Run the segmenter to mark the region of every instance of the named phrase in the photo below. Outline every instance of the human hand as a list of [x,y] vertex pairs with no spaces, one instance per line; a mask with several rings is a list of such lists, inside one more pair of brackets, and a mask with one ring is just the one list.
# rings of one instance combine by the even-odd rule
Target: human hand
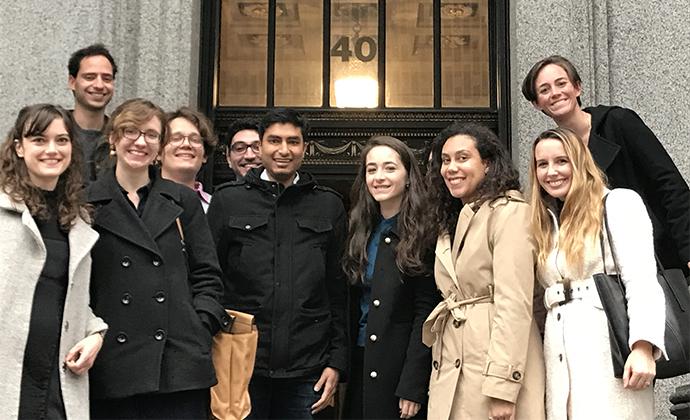
[[81,375],[88,371],[92,366],[98,353],[102,347],[103,339],[100,333],[94,333],[81,340],[70,349],[65,358],[65,364],[74,374]]
[[314,414],[333,404],[333,397],[339,381],[339,371],[330,367],[326,367],[323,371],[320,378],[314,386],[314,391],[319,392],[323,387],[323,391],[319,400],[311,406],[312,414]]
[[623,386],[630,389],[637,390],[643,389],[651,385],[656,373],[656,365],[653,356],[652,344],[646,341],[641,340],[633,343],[632,350],[625,363],[623,375]]
[[399,400],[400,418],[407,419],[415,416],[420,409],[421,408],[421,404],[401,398]]
[[491,398],[489,405],[489,420],[515,420],[515,404],[511,402],[495,398]]

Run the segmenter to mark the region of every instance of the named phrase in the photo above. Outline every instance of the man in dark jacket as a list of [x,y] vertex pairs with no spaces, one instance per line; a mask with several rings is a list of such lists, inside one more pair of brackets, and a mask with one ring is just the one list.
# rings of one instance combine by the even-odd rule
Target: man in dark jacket
[[340,263],[345,234],[346,214],[340,197],[335,191],[317,184],[308,173],[299,172],[306,148],[307,122],[294,110],[282,109],[269,112],[262,120],[259,129],[263,168],[251,169],[244,178],[221,186],[217,189],[208,212],[208,217],[224,276],[226,307],[256,315],[259,339],[255,368],[249,389],[252,402],[251,418],[307,418],[327,406],[347,365],[347,348],[345,308],[347,291]]

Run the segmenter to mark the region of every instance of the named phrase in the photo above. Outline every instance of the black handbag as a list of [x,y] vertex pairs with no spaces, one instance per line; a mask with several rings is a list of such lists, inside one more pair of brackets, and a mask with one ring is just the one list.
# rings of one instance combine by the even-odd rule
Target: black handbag
[[[679,269],[664,269],[657,257],[657,279],[664,293],[666,313],[664,342],[668,360],[659,360],[656,364],[656,378],[661,379],[669,378],[685,374],[690,372],[690,297],[690,292],[683,272]],[[627,312],[627,301],[625,297],[625,288],[620,276],[620,270],[615,253],[611,247],[612,257],[617,274],[607,274],[605,266],[605,257],[603,232],[600,232],[600,240],[604,273],[593,274],[593,278],[599,294],[603,308],[607,316],[613,368],[615,377],[622,378],[625,363],[630,353],[629,342],[629,322]],[[609,244],[612,244],[606,209],[606,197],[604,197],[603,215],[604,225]]]

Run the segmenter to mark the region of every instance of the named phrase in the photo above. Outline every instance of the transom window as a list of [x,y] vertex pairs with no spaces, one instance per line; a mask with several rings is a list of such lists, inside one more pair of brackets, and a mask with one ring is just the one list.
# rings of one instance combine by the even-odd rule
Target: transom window
[[220,7],[220,44],[218,62],[217,104],[226,107],[268,107],[272,106],[332,108],[492,108],[492,79],[490,69],[490,13],[489,0],[458,2],[426,0],[364,0],[356,1],[288,0],[266,1],[222,0]]

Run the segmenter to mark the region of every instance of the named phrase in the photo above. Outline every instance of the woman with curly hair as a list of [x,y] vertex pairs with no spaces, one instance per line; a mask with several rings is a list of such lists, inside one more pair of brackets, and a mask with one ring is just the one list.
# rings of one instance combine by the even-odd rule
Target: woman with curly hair
[[107,325],[89,308],[90,252],[99,235],[89,227],[89,213],[82,196],[81,153],[76,142],[72,141],[73,123],[67,112],[60,107],[48,104],[36,104],[22,109],[0,150],[0,235],[3,239],[0,255],[0,292],[4,302],[0,310],[0,328],[5,335],[0,350],[0,410],[8,418],[87,418],[89,414],[88,372],[100,350]]
[[421,341],[422,324],[439,299],[430,271],[431,241],[433,235],[420,221],[424,219],[425,194],[424,182],[412,151],[398,139],[386,136],[378,136],[370,139],[362,150],[360,167],[351,194],[353,206],[350,215],[349,232],[343,266],[356,291],[357,315],[351,369],[352,374],[348,386],[346,417],[383,419],[424,417],[430,367],[430,351]]
[[[655,359],[663,354],[665,322],[665,304],[663,292],[657,281],[652,236],[652,225],[640,196],[630,189],[606,189],[603,174],[596,165],[586,147],[573,131],[562,128],[542,132],[533,143],[530,169],[532,214],[532,225],[537,248],[537,277],[546,290],[544,300],[547,311],[544,342],[547,378],[546,385],[547,418],[552,419],[652,419],[654,415],[654,399],[652,381],[655,375]],[[625,362],[622,379],[615,378],[612,365],[607,319],[593,279],[594,273],[617,273],[611,251],[615,251],[621,278],[625,286],[629,321],[629,336],[630,354]],[[604,204],[606,208],[608,227],[603,222]],[[613,240],[609,244],[607,230]]]
[[432,348],[433,361],[429,393],[428,417],[435,419],[544,419],[544,371],[541,339],[532,315],[534,276],[534,246],[530,231],[530,210],[521,193],[518,176],[507,153],[493,132],[481,125],[454,123],[439,134],[433,143],[431,165],[427,174],[431,196],[430,203],[432,219],[438,228],[438,238],[436,246],[435,281],[444,299],[433,311],[424,324],[423,342]]

